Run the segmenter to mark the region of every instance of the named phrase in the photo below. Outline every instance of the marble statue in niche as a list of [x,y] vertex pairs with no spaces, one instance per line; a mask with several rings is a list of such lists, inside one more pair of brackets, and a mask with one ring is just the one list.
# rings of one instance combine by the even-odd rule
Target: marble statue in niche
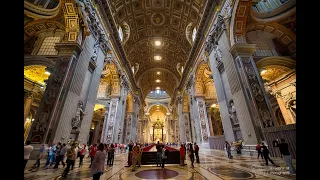
[[229,101],[231,108],[229,110],[229,116],[231,119],[234,125],[239,124],[236,113],[236,110],[233,100],[231,100]]
[[82,108],[83,104],[83,103],[84,102],[80,101],[79,100],[78,105],[75,118],[72,119],[72,129],[77,129],[80,123],[80,122],[83,118],[83,117],[85,114]]

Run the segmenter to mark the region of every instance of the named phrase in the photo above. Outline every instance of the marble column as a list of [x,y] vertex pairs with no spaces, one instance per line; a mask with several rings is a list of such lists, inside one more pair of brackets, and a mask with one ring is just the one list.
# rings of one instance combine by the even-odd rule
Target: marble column
[[125,134],[126,132],[125,141],[126,139],[125,143],[127,144],[131,142],[129,141],[132,141],[131,136],[131,132],[132,134],[131,129],[131,125],[132,127],[131,123],[132,124],[133,112],[127,112],[126,115],[126,130]]
[[122,96],[119,97],[119,103],[117,108],[117,112],[115,126],[113,134],[114,134],[113,138],[113,142],[115,143],[119,143],[121,139],[122,131],[124,124],[124,117],[126,109],[126,93],[124,89],[125,88],[121,88],[121,92]]
[[234,92],[233,97],[234,103],[238,118],[243,140],[247,144],[255,144],[263,138],[261,132],[261,128],[269,127],[273,126],[277,123],[275,119],[274,113],[273,113],[262,83],[262,81],[251,54],[255,51],[255,45],[249,44],[235,44],[230,50],[231,53],[234,59],[235,70],[240,81],[239,84],[241,88],[238,92]]
[[180,136],[179,141],[182,142],[186,142],[186,136],[185,127],[185,123],[182,110],[183,112],[182,106],[183,106],[182,102],[183,100],[181,96],[178,96],[177,101],[177,106],[179,126],[179,134]]
[[183,112],[183,116],[185,128],[186,140],[188,142],[192,142],[190,141],[194,142],[192,140],[190,126],[189,122],[190,122],[189,116],[189,112]]
[[95,142],[97,145],[99,140],[100,142],[100,135],[99,137],[100,128],[102,121],[103,120],[98,120],[98,122],[95,122],[95,126],[94,133],[92,141],[93,145]]
[[[74,43],[56,43],[56,48],[59,54],[54,68],[54,72],[52,72],[48,80],[47,86],[39,107],[36,114],[34,123],[32,124],[31,133],[29,133],[28,139],[33,143],[52,143],[54,137],[57,129],[58,124],[60,123],[59,118],[63,109],[68,107],[64,107],[67,97],[67,92],[69,91],[70,87],[74,74],[76,67],[77,69],[78,59],[79,55],[82,50],[78,44]],[[67,136],[59,142],[66,142],[68,138]],[[77,105],[78,101],[76,101],[74,105]],[[71,127],[71,118],[70,120],[70,125]],[[61,123],[65,123],[63,120]],[[51,139],[51,142],[48,140]]]
[[199,120],[198,122],[200,126],[200,130],[201,134],[200,138],[201,146],[205,147],[209,147],[209,143],[208,139],[209,135],[209,124],[207,116],[206,107],[205,102],[203,97],[196,97],[196,99],[198,110],[198,115],[197,119]]
[[207,107],[206,109],[208,118],[209,126],[209,133],[210,131],[209,137],[212,136],[214,136],[213,128],[212,124],[211,113],[209,110],[210,107]]
[[133,142],[135,142],[137,138],[136,136],[137,128],[138,119],[139,113],[139,108],[140,102],[137,96],[134,96],[134,101],[133,108],[134,112],[132,116],[132,120],[130,132],[131,132],[130,135],[131,135],[130,137]]
[[108,118],[110,106],[110,101],[111,100],[107,101],[104,108],[105,108],[105,111],[103,123],[102,133],[100,138],[100,142],[102,143],[106,143],[106,133],[105,133],[106,131]]
[[108,117],[104,134],[104,142],[108,144],[113,143],[113,137],[118,135],[115,135],[114,133],[115,123],[117,119],[118,119],[117,114],[119,103],[119,97],[112,97],[110,104],[109,113],[108,112]]
[[36,93],[32,91],[28,91],[26,97],[26,99],[24,105],[24,123],[26,122],[26,118],[28,117],[31,107],[32,103],[34,99],[34,94]]

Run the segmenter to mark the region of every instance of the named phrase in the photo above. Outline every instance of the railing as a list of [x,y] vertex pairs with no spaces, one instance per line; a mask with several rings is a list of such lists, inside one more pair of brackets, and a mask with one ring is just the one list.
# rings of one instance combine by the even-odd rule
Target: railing
[[262,19],[264,19],[274,17],[280,15],[284,15],[287,13],[292,13],[289,11],[295,11],[296,1],[296,0],[262,0],[252,6],[253,12],[252,10],[252,15],[255,17]]

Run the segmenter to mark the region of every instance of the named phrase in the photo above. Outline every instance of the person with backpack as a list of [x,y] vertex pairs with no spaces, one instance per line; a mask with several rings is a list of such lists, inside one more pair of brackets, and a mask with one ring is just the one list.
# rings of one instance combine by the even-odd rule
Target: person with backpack
[[195,142],[194,144],[194,150],[196,158],[196,163],[200,163],[199,158],[199,147]]
[[256,147],[256,149],[258,153],[258,160],[260,155],[263,160],[263,156],[261,151],[261,147],[259,143],[258,143]]
[[168,158],[169,150],[164,148],[164,145],[162,145],[162,157],[161,155],[162,159],[162,168],[164,171],[164,166],[167,159]]

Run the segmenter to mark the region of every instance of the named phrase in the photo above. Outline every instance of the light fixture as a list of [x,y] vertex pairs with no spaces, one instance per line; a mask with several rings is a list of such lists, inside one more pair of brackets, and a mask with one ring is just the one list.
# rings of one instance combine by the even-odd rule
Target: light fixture
[[157,90],[160,90],[160,87],[156,87]]
[[40,88],[43,89],[45,87],[41,86]]
[[159,71],[157,71],[157,75],[160,75],[162,73]]
[[161,106],[159,104],[156,106]]
[[45,70],[45,74],[50,75],[50,72],[46,71]]
[[29,118],[25,119],[28,121],[31,119]]
[[159,106],[156,107],[159,108]]
[[161,41],[155,41],[155,45],[158,46],[162,45],[161,44]]
[[161,110],[156,110],[159,111]]
[[165,114],[170,115],[169,111],[168,113]]
[[34,119],[31,120],[34,121]]
[[212,107],[216,107],[217,105],[216,104],[212,104],[211,108]]
[[262,75],[266,73],[268,71],[264,69],[259,73]]
[[157,60],[158,61],[162,59],[162,57],[160,56],[154,56],[154,60]]
[[154,82],[160,83],[160,80],[158,79]]

